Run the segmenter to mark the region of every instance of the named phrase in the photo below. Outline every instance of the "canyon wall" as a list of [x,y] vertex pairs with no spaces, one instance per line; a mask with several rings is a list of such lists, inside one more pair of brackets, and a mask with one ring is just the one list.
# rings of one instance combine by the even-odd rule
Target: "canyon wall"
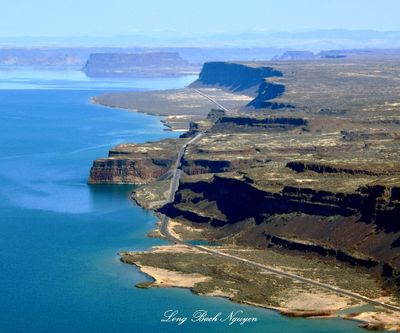
[[[179,218],[198,223],[206,223],[216,228],[216,233],[222,238],[235,234],[235,241],[249,246],[285,248],[283,249],[328,257],[367,269],[400,287],[399,273],[400,269],[400,204],[399,197],[400,187],[380,185],[361,187],[352,193],[332,192],[305,188],[285,186],[278,191],[272,192],[259,189],[247,178],[241,179],[215,175],[211,179],[205,180],[182,182],[176,195],[174,202],[163,207],[159,210],[173,218]],[[245,232],[236,234],[238,230],[235,224],[246,223]],[[264,240],[260,240],[260,235],[264,235]]]

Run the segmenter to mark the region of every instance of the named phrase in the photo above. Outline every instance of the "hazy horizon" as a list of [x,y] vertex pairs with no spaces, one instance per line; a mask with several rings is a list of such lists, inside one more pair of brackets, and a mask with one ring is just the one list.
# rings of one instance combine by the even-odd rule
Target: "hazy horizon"
[[353,30],[339,29],[332,30],[314,30],[298,32],[273,32],[253,31],[238,33],[212,34],[204,33],[193,34],[164,31],[156,34],[148,33],[129,35],[101,36],[26,36],[14,37],[0,37],[0,48],[33,48],[96,47],[139,47],[143,48],[168,47],[175,47],[246,48],[277,48],[307,50],[316,52],[329,49],[353,49],[368,48],[373,49],[400,48],[400,31]]
[[400,3],[396,0],[334,0],[321,4],[321,0],[280,0],[279,2],[270,0],[247,0],[245,4],[238,5],[227,0],[214,1],[210,0],[182,2],[178,0],[137,2],[126,0],[117,0],[111,6],[108,0],[71,0],[67,2],[55,2],[51,0],[21,0],[15,3],[2,1],[2,10],[0,14],[0,37],[43,36],[49,35],[58,37],[75,36],[109,36],[149,33],[158,33],[164,31],[184,31],[188,34],[209,33],[238,33],[254,31],[266,31],[273,32],[286,31],[291,32],[333,29],[390,31],[400,31],[400,22],[397,14],[400,10]]
[[333,0],[322,5],[319,0],[282,0],[278,2],[270,0],[248,0],[245,5],[234,4],[226,0],[216,2],[205,0],[201,2],[172,0],[167,2],[158,0],[138,3],[128,0],[118,0],[111,6],[108,0],[72,0],[67,3],[55,3],[51,0],[21,0],[16,3],[2,3],[2,10],[0,14],[0,48],[15,47],[208,47],[279,48],[318,51],[329,49],[370,48],[400,48],[400,21],[396,18],[400,8],[400,3],[396,0]]

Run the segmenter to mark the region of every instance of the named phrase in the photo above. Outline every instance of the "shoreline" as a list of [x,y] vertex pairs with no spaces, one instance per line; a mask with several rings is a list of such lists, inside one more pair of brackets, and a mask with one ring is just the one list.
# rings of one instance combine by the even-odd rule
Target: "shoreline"
[[[372,313],[368,312],[352,313],[344,315],[338,313],[345,309],[351,309],[355,305],[341,307],[330,310],[319,310],[309,311],[302,309],[293,309],[289,308],[272,306],[234,299],[230,296],[222,293],[200,293],[193,290],[193,286],[197,283],[192,281],[191,284],[187,282],[179,282],[174,283],[174,278],[179,280],[179,278],[185,280],[185,276],[177,272],[170,274],[174,271],[166,271],[158,267],[149,268],[149,266],[129,262],[137,267],[142,272],[154,280],[154,281],[136,285],[140,288],[157,287],[164,287],[183,288],[190,289],[194,294],[207,296],[222,297],[236,303],[265,308],[271,310],[277,311],[282,315],[294,317],[321,318],[338,318],[356,321],[363,324],[360,326],[367,329],[377,329],[398,330],[400,323],[392,324],[388,318],[376,316]],[[173,127],[168,125],[165,120],[169,117],[174,117],[174,115],[159,115],[154,113],[141,111],[137,109],[132,109],[108,105],[100,103],[94,98],[90,102],[106,107],[117,108],[163,118],[162,122],[164,126],[173,131]],[[151,231],[151,237],[157,237],[162,236],[157,228],[158,232]],[[136,200],[134,200],[138,205],[147,210],[155,211],[144,207]],[[186,279],[193,279],[193,276],[186,274]],[[120,255],[123,256],[132,252],[121,252]],[[167,274],[167,281],[163,280],[163,275]],[[206,277],[195,276],[201,279]],[[144,254],[149,252],[140,252]],[[178,130],[183,132],[183,129]],[[123,261],[121,256],[121,261]]]
[[113,106],[105,104],[102,103],[97,100],[95,96],[93,96],[89,99],[91,104],[113,109],[117,109],[128,112],[133,112],[150,116],[161,118],[160,121],[165,129],[162,130],[166,131],[183,133],[187,132],[190,128],[178,128],[180,127],[173,128],[175,127],[168,122],[171,122],[178,117],[181,117],[178,115],[158,115],[154,113],[142,111],[138,109],[133,109],[125,108],[118,106]]
[[[231,302],[278,312],[282,316],[297,318],[324,319],[335,318],[345,320],[350,320],[359,323],[359,327],[369,330],[377,330],[398,331],[397,323],[393,324],[389,314],[385,316],[378,317],[372,312],[367,311],[363,312],[357,311],[346,314],[341,314],[340,311],[355,309],[366,304],[361,303],[329,309],[315,310],[306,310],[296,309],[288,307],[276,306],[245,301],[239,301],[233,298],[233,296],[223,292],[210,292],[202,293],[198,292],[193,289],[194,285],[199,282],[203,282],[207,277],[198,275],[194,276],[199,280],[193,280],[193,275],[160,269],[143,265],[137,262],[129,262],[124,259],[125,256],[140,253],[145,254],[149,251],[142,251],[138,252],[119,252],[121,262],[132,265],[152,281],[140,282],[134,286],[138,288],[180,288],[189,289],[195,296],[220,297],[228,300]],[[153,246],[151,252],[176,246],[181,247],[187,247],[184,245],[167,245],[163,246]],[[171,276],[177,278],[177,281],[171,280]],[[186,252],[181,249],[177,251]],[[188,251],[195,251],[189,248]],[[386,322],[381,320],[386,318]]]
[[[200,253],[201,251],[183,244],[174,244],[176,245],[154,246],[150,251],[130,252],[123,252],[119,253],[121,262],[133,265],[142,273],[154,281],[139,283],[135,287],[142,288],[182,288],[189,289],[194,295],[212,297],[221,297],[227,299],[231,302],[265,309],[277,312],[283,316],[297,318],[321,319],[336,318],[344,320],[351,320],[360,323],[359,327],[369,330],[377,330],[398,331],[400,323],[396,321],[396,318],[385,312],[381,313],[370,311],[358,311],[357,308],[367,305],[363,302],[336,306],[335,308],[306,310],[300,307],[294,308],[264,304],[234,299],[234,295],[222,292],[208,292],[202,293],[192,289],[198,281],[193,281],[191,275],[172,271],[164,270],[166,274],[166,280],[165,282],[163,274],[153,274],[155,268],[143,265],[139,262],[126,261],[124,257],[137,254],[142,254],[162,252],[169,252],[169,249],[176,248],[178,252],[186,253],[187,252]],[[176,273],[182,280],[188,279],[192,282],[188,284],[177,282],[172,284],[167,275]],[[149,232],[148,237],[153,237],[164,238],[159,230],[159,222],[156,222],[157,228]],[[168,226],[172,235],[177,236],[181,239],[178,233],[173,230],[174,227]],[[339,313],[345,310],[351,310],[353,307],[357,310],[346,314]],[[306,296],[304,302],[308,302]],[[301,294],[303,298],[305,294]],[[206,279],[206,276],[201,277]]]
[[[153,270],[158,268],[142,265],[139,263],[127,262],[123,261],[123,257],[138,253],[145,253],[148,251],[141,251],[135,252],[129,251],[127,252],[123,251],[117,254],[120,256],[121,262],[131,265],[138,269],[141,273],[153,281],[140,282],[134,286],[137,288],[178,288],[189,289],[194,295],[212,297],[220,297],[236,303],[276,311],[283,315],[295,317],[314,318],[329,318],[340,317],[333,314],[336,312],[346,309],[342,307],[331,311],[303,311],[301,315],[295,316],[296,312],[300,313],[301,311],[287,308],[255,303],[244,301],[240,302],[233,300],[231,296],[222,292],[220,293],[198,293],[193,291],[190,286],[185,286],[186,283],[175,282],[175,283],[166,282],[169,278],[167,275],[172,272],[176,272],[161,269],[160,274],[154,274]],[[190,274],[177,273],[177,277],[181,278],[181,282],[187,279],[191,281],[190,285],[197,283],[196,281],[192,282],[192,277]],[[151,250],[162,248],[163,246],[153,246]],[[162,273],[166,274],[165,278]],[[202,279],[199,275],[198,279]],[[168,244],[164,247],[168,247]],[[327,312],[331,312],[328,315]],[[351,307],[346,308],[350,309]]]
[[162,118],[160,121],[164,126],[165,127],[164,131],[172,131],[171,127],[167,125],[164,121],[166,116],[162,116],[147,112],[142,111],[135,109],[130,109],[117,106],[114,106],[103,104],[98,101],[96,96],[92,96],[89,101],[91,104],[107,108],[115,109],[127,112],[133,112],[143,114],[150,116]]
[[[152,281],[141,282],[135,285],[136,288],[176,288],[189,289],[193,294],[198,296],[215,297],[223,298],[235,303],[269,310],[278,312],[284,316],[302,318],[315,318],[319,319],[324,318],[340,318],[340,316],[334,313],[345,309],[347,308],[341,308],[329,311],[306,311],[294,310],[282,307],[277,307],[270,305],[266,305],[249,302],[244,301],[240,302],[233,300],[231,296],[221,293],[196,293],[188,286],[183,286],[179,283],[175,284],[171,284],[165,283],[162,278],[158,278],[152,274],[152,272],[149,266],[144,266],[134,263],[136,264],[131,264],[139,270],[143,274],[151,279]],[[129,252],[120,252],[119,255],[122,256],[129,254]],[[182,278],[192,278],[189,274],[185,275],[182,275]],[[355,320],[361,322],[361,320]],[[346,309],[352,308],[350,307]]]

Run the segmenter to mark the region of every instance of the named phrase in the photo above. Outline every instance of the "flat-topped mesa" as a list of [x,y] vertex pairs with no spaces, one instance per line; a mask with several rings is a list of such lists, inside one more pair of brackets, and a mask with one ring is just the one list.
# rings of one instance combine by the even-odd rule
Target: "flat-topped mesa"
[[273,57],[273,60],[278,61],[289,61],[308,60],[312,60],[316,58],[316,56],[313,52],[309,51],[287,51],[282,54],[282,55]]
[[177,52],[149,52],[145,53],[97,53],[91,54],[86,64],[82,69],[88,77],[113,77],[117,76],[121,77],[128,76],[136,76],[140,75],[147,76],[160,76],[161,74],[178,75],[183,70],[194,70],[194,67],[189,64],[186,60],[182,59]]
[[215,86],[225,88],[234,92],[240,92],[247,91],[252,94],[256,91],[265,78],[271,77],[282,76],[283,74],[279,71],[275,70],[271,67],[254,67],[244,64],[224,62],[208,62],[204,64],[199,76],[198,80],[191,84],[190,87]]
[[176,160],[179,149],[184,143],[185,139],[167,139],[160,141],[141,144],[123,144],[111,149],[107,158],[102,158],[95,160],[91,169],[88,184],[144,184],[156,179],[169,171],[173,166]]
[[214,87],[226,89],[232,92],[246,94],[255,98],[246,105],[255,109],[262,108],[280,109],[281,108],[293,108],[293,106],[288,104],[271,102],[271,100],[281,96],[285,91],[284,85],[268,81],[268,78],[279,77],[283,76],[282,72],[271,67],[256,63],[247,64],[243,63],[215,62],[209,62],[204,64],[198,79],[189,86],[191,88]]

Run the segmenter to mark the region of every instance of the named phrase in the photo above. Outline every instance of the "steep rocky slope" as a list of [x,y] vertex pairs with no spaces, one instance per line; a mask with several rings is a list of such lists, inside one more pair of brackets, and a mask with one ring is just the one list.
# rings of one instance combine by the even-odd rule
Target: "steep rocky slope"
[[222,62],[210,62],[204,64],[197,81],[193,82],[189,87],[193,88],[212,87],[216,87],[226,89],[232,92],[239,93],[244,93],[255,98],[246,105],[255,108],[271,107],[276,109],[286,107],[286,104],[276,104],[269,101],[280,96],[284,93],[285,89],[284,85],[271,82],[268,78],[282,77],[284,73],[269,66],[253,66],[246,64]]
[[[315,256],[328,260],[342,261],[379,276],[384,284],[400,288],[400,123],[398,95],[400,88],[397,77],[399,62],[371,60],[358,64],[343,61],[246,64],[212,63],[205,66],[199,78],[191,87],[203,89],[220,88],[252,97],[230,114],[215,110],[206,120],[192,124],[185,137],[193,136],[201,128],[208,128],[204,137],[188,148],[182,160],[183,176],[173,203],[163,206],[160,211],[177,220],[210,230],[207,237],[217,241]],[[170,166],[166,165],[156,171],[158,175],[165,174]],[[142,201],[138,194],[135,199]]]
[[156,143],[134,144],[122,144],[110,150],[108,157],[95,160],[91,169],[88,181],[91,184],[122,184],[126,183],[137,184],[147,183],[156,179],[167,172],[175,163],[179,149],[184,144],[184,140],[179,140],[167,139]]

